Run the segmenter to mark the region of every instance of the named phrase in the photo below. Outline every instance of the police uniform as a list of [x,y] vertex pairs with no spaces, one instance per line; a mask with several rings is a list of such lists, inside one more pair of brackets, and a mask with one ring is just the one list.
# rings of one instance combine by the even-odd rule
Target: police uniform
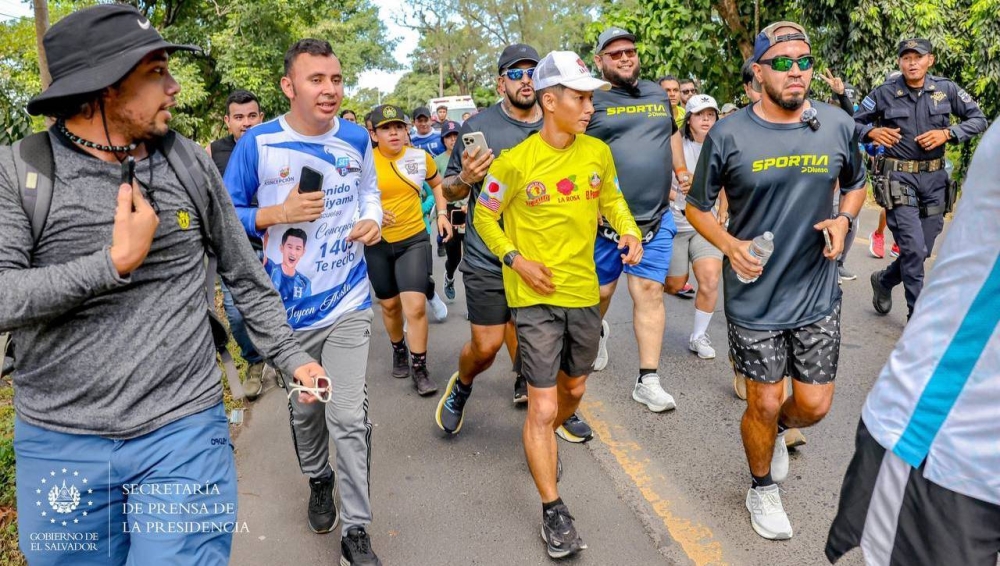
[[[928,151],[915,142],[916,137],[933,130],[949,130],[949,143],[963,143],[987,128],[987,119],[971,96],[952,81],[926,74],[922,89],[909,89],[902,74],[885,82],[864,98],[854,118],[860,139],[864,141],[876,124],[890,128],[899,128],[901,139],[893,147],[885,149],[885,163],[880,171],[872,171],[876,175],[884,173],[902,197],[887,213],[887,223],[900,250],[900,256],[887,268],[871,276],[877,311],[887,313],[891,305],[891,289],[900,283],[904,285],[907,304],[910,314],[923,286],[925,260],[933,248],[935,239],[942,230],[947,187],[949,178],[944,166],[945,149],[943,145]],[[911,39],[900,42],[898,51],[900,58],[907,50],[923,54],[932,52],[931,43],[925,39]],[[880,294],[888,298],[887,307],[878,307]],[[950,115],[958,116],[963,122],[951,126]]]

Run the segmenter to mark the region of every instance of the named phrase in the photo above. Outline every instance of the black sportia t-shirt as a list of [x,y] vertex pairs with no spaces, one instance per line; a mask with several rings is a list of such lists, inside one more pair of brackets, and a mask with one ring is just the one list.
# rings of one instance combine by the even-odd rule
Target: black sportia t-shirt
[[766,231],[773,232],[775,249],[758,280],[747,285],[739,281],[727,258],[724,262],[725,310],[728,319],[737,326],[760,330],[792,329],[813,323],[830,313],[842,294],[837,282],[836,262],[823,257],[824,237],[813,225],[835,215],[832,200],[838,181],[842,194],[865,187],[865,169],[851,117],[838,108],[810,100],[821,125],[815,132],[805,123],[779,124],[763,121],[749,106],[715,124],[705,140],[687,202],[703,211],[711,210],[721,190],[725,188],[730,210],[729,233],[740,240],[750,240]]

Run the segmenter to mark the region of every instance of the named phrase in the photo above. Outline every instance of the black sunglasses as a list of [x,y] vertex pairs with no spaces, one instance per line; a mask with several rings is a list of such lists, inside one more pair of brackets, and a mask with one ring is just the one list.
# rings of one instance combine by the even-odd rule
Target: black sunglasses
[[759,64],[768,65],[774,70],[780,72],[787,72],[791,70],[793,64],[797,64],[800,71],[806,71],[812,68],[816,59],[811,54],[795,59],[785,56],[778,56],[773,58],[758,61]]
[[517,81],[522,79],[525,73],[527,73],[528,78],[532,78],[533,74],[535,70],[535,66],[527,69],[513,68],[506,69],[503,73],[508,79],[513,81]]

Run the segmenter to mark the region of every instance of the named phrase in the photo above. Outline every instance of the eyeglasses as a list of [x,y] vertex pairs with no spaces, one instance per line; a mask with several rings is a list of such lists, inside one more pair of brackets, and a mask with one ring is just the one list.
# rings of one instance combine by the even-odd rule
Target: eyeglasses
[[687,95],[697,94],[698,93],[697,89],[693,88],[687,88],[689,89],[684,89],[680,90],[681,93]]
[[769,59],[757,61],[759,64],[768,65],[775,71],[780,72],[787,72],[791,70],[793,64],[797,64],[800,71],[805,71],[809,70],[813,67],[815,60],[814,56],[807,55],[796,59],[785,56],[780,56]]
[[503,73],[509,80],[516,81],[521,80],[526,72],[529,79],[532,78],[533,74],[535,70],[535,66],[527,69],[516,68],[512,68],[506,69]]
[[608,57],[614,61],[618,61],[623,57],[634,58],[637,54],[637,48],[625,48],[613,51],[607,51],[602,54]]

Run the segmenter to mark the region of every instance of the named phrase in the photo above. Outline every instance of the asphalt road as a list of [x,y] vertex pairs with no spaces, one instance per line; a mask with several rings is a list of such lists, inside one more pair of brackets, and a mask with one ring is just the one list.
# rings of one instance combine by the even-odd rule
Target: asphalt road
[[[782,500],[794,526],[794,538],[780,542],[766,541],[753,532],[743,503],[750,480],[739,436],[739,422],[745,404],[734,396],[721,303],[709,329],[719,357],[703,361],[686,349],[694,312],[692,301],[666,296],[667,327],[659,372],[679,405],[675,411],[656,415],[630,399],[637,370],[637,352],[631,328],[631,300],[621,284],[607,318],[611,326],[609,367],[590,378],[581,412],[598,434],[586,445],[559,444],[566,471],[559,489],[589,547],[571,564],[717,564],[782,566],[824,564],[823,548],[844,473],[853,450],[853,439],[864,398],[905,325],[903,288],[896,288],[894,312],[884,317],[873,313],[868,273],[889,263],[868,256],[866,238],[878,218],[868,209],[847,266],[858,274],[858,280],[843,283],[843,341],[835,402],[826,420],[805,431],[809,443],[792,453],[789,477],[782,485]],[[371,489],[375,518],[369,530],[375,550],[386,565],[504,565],[549,563],[540,536],[540,504],[525,464],[520,436],[524,413],[511,405],[512,373],[504,352],[492,369],[477,380],[461,434],[445,439],[432,418],[438,398],[419,398],[409,381],[390,378],[390,344],[376,312],[368,379],[374,432]],[[240,483],[239,516],[250,532],[235,535],[234,565],[335,564],[339,556],[339,534],[312,535],[305,522],[308,483],[300,473],[292,450],[283,390],[272,390],[252,405],[236,439]],[[432,376],[441,386],[454,370],[459,349],[469,335],[462,285],[446,323],[432,325],[429,364]],[[857,550],[839,564],[862,564]],[[435,258],[439,281],[444,260]]]

